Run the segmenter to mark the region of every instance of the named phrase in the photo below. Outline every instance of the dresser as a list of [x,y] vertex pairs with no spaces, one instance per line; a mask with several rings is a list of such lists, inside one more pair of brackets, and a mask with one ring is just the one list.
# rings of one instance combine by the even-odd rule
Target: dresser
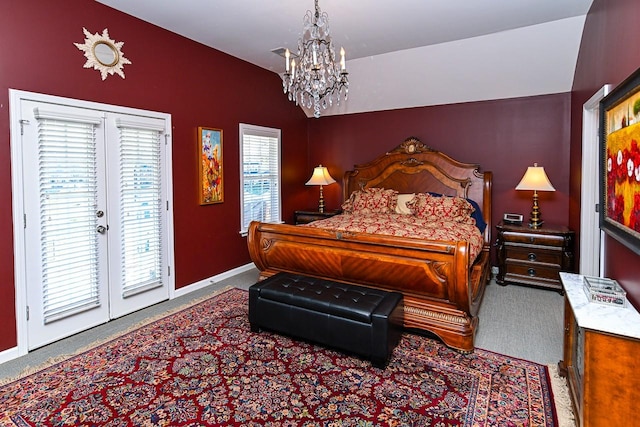
[[308,210],[299,210],[294,212],[294,223],[297,225],[302,224],[306,224],[315,221],[332,217],[340,213],[340,211],[321,212]]
[[574,241],[574,232],[563,226],[544,225],[536,230],[525,225],[513,225],[501,223],[497,224],[497,249],[498,271],[496,282],[502,285],[510,283],[538,287],[563,292],[559,274],[562,271],[573,271],[574,265],[573,249]]
[[583,276],[564,272],[559,274],[565,291],[564,334],[563,360],[559,362],[560,373],[567,378],[572,403],[578,427],[636,426],[640,425],[637,412],[637,407],[640,397],[640,315],[636,309],[627,302],[627,307],[610,306],[589,302],[583,290]]

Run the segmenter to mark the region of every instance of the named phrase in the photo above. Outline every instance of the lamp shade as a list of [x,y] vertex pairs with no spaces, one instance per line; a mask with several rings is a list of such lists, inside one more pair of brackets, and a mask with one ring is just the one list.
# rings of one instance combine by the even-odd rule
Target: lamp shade
[[328,185],[336,182],[331,176],[328,171],[326,167],[320,165],[314,168],[313,176],[307,181],[305,185],[314,185],[318,186]]
[[515,189],[518,190],[550,191],[555,191],[555,189],[549,180],[545,172],[543,167],[537,165],[535,162],[533,166],[528,168],[520,182]]

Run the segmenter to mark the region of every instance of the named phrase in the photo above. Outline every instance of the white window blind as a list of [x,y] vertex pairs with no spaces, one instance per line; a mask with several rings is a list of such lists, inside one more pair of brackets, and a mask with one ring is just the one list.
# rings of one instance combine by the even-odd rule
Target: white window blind
[[162,285],[162,220],[161,145],[160,131],[156,129],[137,127],[119,120],[118,125],[120,132],[120,207],[122,258],[122,297],[127,297]]
[[272,222],[281,222],[280,158],[280,130],[244,124],[240,124],[241,182],[241,233],[246,232],[251,221]]
[[97,237],[96,196],[97,181],[95,127],[100,122],[80,119],[76,122],[46,117],[36,112],[38,123],[38,140],[42,266],[43,317],[45,324],[75,313],[92,308],[99,304],[99,295],[97,271],[98,243]]

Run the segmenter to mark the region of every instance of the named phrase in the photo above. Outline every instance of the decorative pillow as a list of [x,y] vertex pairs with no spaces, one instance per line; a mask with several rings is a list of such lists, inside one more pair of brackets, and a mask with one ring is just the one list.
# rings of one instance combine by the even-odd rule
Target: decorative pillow
[[[487,226],[487,224],[484,219],[482,212],[482,210],[477,202],[472,199],[466,199],[470,203],[474,209],[471,217],[475,220],[476,226],[480,232],[480,233],[484,233]],[[439,193],[429,192],[430,195],[437,197],[442,197],[443,195]]]
[[474,209],[472,205],[464,198],[444,196],[439,197],[424,193],[420,193],[415,195],[414,199],[406,204],[411,209],[415,216],[431,221],[445,221],[474,224],[475,220],[471,216]]
[[411,201],[414,197],[416,193],[412,193],[408,194],[398,194],[397,198],[397,202],[395,212],[399,214],[407,214],[411,215],[414,213],[407,206],[407,202]]
[[376,188],[366,188],[366,189],[354,192],[347,201],[342,204],[342,208],[344,212],[353,214],[392,213],[394,212],[397,201],[398,192],[390,189]]

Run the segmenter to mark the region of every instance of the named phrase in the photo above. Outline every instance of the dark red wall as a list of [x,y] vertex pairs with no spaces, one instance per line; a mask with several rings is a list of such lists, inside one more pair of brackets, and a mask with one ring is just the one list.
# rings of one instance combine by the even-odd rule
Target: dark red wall
[[[640,38],[640,2],[636,0],[594,0],[586,21],[577,63],[572,92],[571,121],[571,188],[570,219],[573,227],[579,227],[580,219],[580,202],[582,114],[582,105],[605,84],[617,85],[640,67],[640,50],[638,42]],[[612,238],[606,236],[605,247],[605,275],[617,279],[627,291],[629,299],[636,308],[640,308],[640,257]]]
[[[568,221],[569,187],[569,137],[570,93],[552,95],[406,109],[321,118],[309,122],[309,148],[310,164],[322,163],[327,166],[334,178],[340,177],[355,164],[366,162],[398,145],[408,136],[417,136],[427,145],[461,161],[481,164],[482,170],[493,171],[493,211],[492,220],[496,225],[505,212],[521,213],[528,219],[532,204],[532,193],[514,190],[526,170],[535,162],[544,167],[557,192],[539,193],[543,218],[546,222],[566,225]],[[338,208],[341,201],[341,186],[334,184],[324,188],[327,208]],[[316,203],[313,197],[309,203]]]
[[[296,200],[306,196],[304,185],[309,170],[298,165],[307,161],[307,119],[302,111],[282,95],[280,80],[277,75],[89,0],[66,0],[62,3],[46,0],[0,0],[0,198],[2,204],[0,214],[0,351],[16,346],[12,212],[11,201],[11,170],[8,92],[10,88],[165,112],[172,115],[176,288],[184,286],[250,262],[245,239],[239,235],[239,172],[238,127],[240,122],[282,129],[283,192],[291,197],[283,201],[286,215],[302,203]],[[198,205],[196,129],[199,125],[223,129],[224,203],[205,206]],[[133,63],[124,67],[125,80],[115,74],[102,81],[98,71],[83,68],[86,59],[73,43],[84,43],[83,26],[93,34],[107,28],[112,39],[124,42],[122,52]]]

